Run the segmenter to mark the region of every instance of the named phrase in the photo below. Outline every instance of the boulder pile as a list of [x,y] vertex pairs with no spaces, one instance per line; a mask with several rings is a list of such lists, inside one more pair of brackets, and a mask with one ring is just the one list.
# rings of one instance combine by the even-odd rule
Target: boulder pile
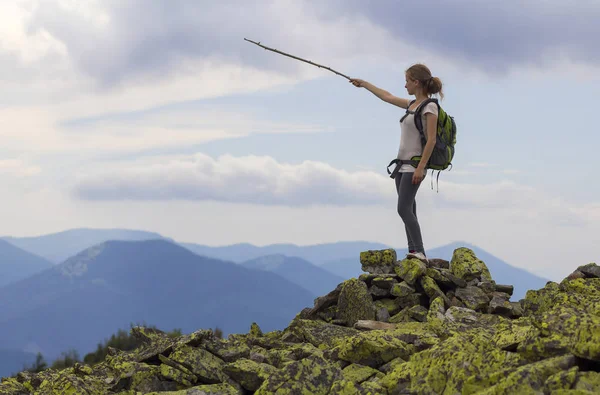
[[211,330],[200,330],[174,339],[161,331],[140,327],[132,328],[132,334],[144,341],[143,346],[131,352],[110,349],[106,360],[93,366],[79,365],[59,371],[49,369],[36,374],[26,372],[1,380],[0,394],[109,394],[130,395],[145,394],[190,395],[213,394],[389,394],[600,394],[600,267],[592,263],[578,268],[560,283],[548,282],[543,289],[528,291],[524,300],[510,301],[512,286],[494,283],[486,266],[469,248],[455,249],[450,261],[435,259],[426,263],[416,259],[397,260],[394,250],[366,251],[359,255],[364,275],[343,282],[328,294],[316,299],[313,307],[302,310],[284,330],[265,333],[253,322],[247,334],[234,334],[225,339],[217,338]]

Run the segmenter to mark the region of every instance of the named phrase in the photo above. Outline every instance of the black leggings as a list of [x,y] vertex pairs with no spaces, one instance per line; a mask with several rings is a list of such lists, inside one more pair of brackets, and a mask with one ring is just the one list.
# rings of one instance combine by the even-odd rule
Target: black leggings
[[394,179],[395,179],[396,188],[398,195],[397,211],[404,223],[408,242],[408,247],[409,251],[416,251],[425,254],[420,227],[417,217],[416,210],[416,202],[415,198],[419,187],[422,182],[416,185],[412,183],[413,172],[408,172],[403,173],[398,172]]

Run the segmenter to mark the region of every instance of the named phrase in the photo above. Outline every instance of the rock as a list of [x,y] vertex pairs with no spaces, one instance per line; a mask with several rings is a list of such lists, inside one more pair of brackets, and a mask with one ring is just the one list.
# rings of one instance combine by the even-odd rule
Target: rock
[[579,371],[577,375],[576,381],[573,387],[576,390],[591,391],[595,393],[600,393],[600,373],[592,371],[587,371],[583,372]]
[[345,320],[347,326],[353,326],[356,321],[361,320],[374,320],[376,317],[376,313],[375,306],[365,283],[356,279],[351,279],[344,282],[338,300],[338,311],[337,318]]
[[373,250],[365,251],[360,253],[360,260],[363,271],[373,274],[389,274],[393,273],[393,268],[396,261],[396,251],[393,249],[387,249],[385,250]]
[[408,387],[412,393],[435,394],[447,393],[452,394],[461,394],[466,381],[473,375],[484,377],[508,366],[515,367],[519,365],[519,360],[514,358],[507,352],[496,349],[484,334],[469,332],[461,334],[458,333],[444,341],[413,355],[407,363],[398,366],[382,379],[382,384],[389,392],[399,386]]
[[217,384],[226,381],[227,376],[223,373],[222,369],[225,362],[220,358],[201,348],[196,348],[188,346],[179,346],[169,357],[169,359],[189,368],[193,374],[197,376],[204,384]]
[[486,309],[489,302],[490,302],[490,298],[485,292],[478,288],[473,286],[468,286],[465,288],[461,288],[457,289],[456,293],[456,297],[464,303],[466,307],[476,311],[482,310]]
[[398,282],[395,277],[388,276],[386,277],[381,276],[374,278],[372,281],[372,285],[376,286],[382,289],[389,290],[391,289],[393,285],[398,283]]
[[327,323],[320,321],[313,320],[295,319],[290,324],[284,331],[282,338],[287,342],[308,343],[316,347],[323,345],[331,348],[338,340],[358,333],[357,329]]
[[523,310],[521,304],[518,302],[510,302],[512,310],[512,314],[511,317],[516,318],[518,318],[522,316],[523,314]]
[[474,279],[480,277],[482,281],[492,281],[491,275],[487,267],[484,262],[477,258],[475,254],[471,249],[462,247],[464,248],[459,248],[454,251],[450,265],[450,269],[452,274],[468,282],[469,281]]
[[408,258],[400,261],[398,265],[394,267],[396,274],[410,285],[414,285],[420,277],[424,275],[426,271],[427,267],[423,262],[418,259]]
[[314,307],[308,311],[302,318],[314,318],[317,314],[325,311],[330,307],[336,305],[344,283],[340,283],[335,289],[327,294],[327,295],[316,298],[314,302]]
[[381,329],[393,329],[397,326],[394,324],[381,322],[377,321],[360,320],[353,326],[357,329],[364,329],[368,330]]
[[360,275],[359,276],[359,280],[360,280],[366,283],[368,287],[370,287],[375,279],[384,279],[382,280],[389,279],[393,279],[398,280],[398,276],[395,274],[374,274],[364,273]]
[[585,275],[586,277],[591,278],[600,278],[600,266],[599,266],[594,263],[593,263],[588,264],[583,266],[580,266],[577,270]]
[[391,296],[402,297],[407,296],[415,292],[415,288],[403,280],[401,283],[394,284],[391,289],[390,292]]
[[373,300],[390,296],[390,291],[389,289],[381,288],[374,284],[368,289],[368,293],[372,296]]
[[408,309],[408,312],[409,316],[417,321],[421,322],[425,322],[427,318],[427,316],[428,310],[424,307],[420,305],[416,305]]
[[442,289],[449,291],[457,286],[447,277],[443,274],[439,270],[431,268],[426,268],[425,276],[432,278]]
[[256,395],[279,394],[297,394],[308,393],[316,395],[327,395],[333,383],[342,379],[341,369],[325,359],[321,357],[313,355],[299,361],[292,362],[268,377],[254,394]]
[[428,311],[427,321],[431,323],[437,321],[441,322],[445,320],[445,303],[442,297],[436,297],[432,302]]
[[241,384],[242,387],[250,391],[256,391],[268,377],[278,371],[275,367],[265,363],[259,363],[243,358],[223,366],[223,371],[233,380]]
[[150,392],[145,395],[239,395],[239,390],[236,388],[228,384],[216,384],[214,385],[201,385],[195,386],[190,388],[177,391],[170,391]]
[[357,364],[350,364],[342,370],[342,374],[345,380],[358,384],[362,383],[370,378],[374,376],[383,376],[379,371],[370,367]]
[[342,379],[342,380],[335,382],[331,389],[329,393],[332,394],[357,394],[355,395],[364,394],[380,394],[384,393],[382,387],[380,383],[375,381],[366,381],[360,384],[351,381],[346,379]]
[[428,259],[428,266],[432,268],[443,269],[448,269],[450,268],[449,261],[443,259],[435,258],[430,258],[432,259]]
[[485,387],[488,393],[534,393],[534,391],[543,393],[547,380],[552,376],[562,371],[571,369],[575,363],[575,358],[571,355],[566,355],[540,361],[522,366],[508,372],[504,371],[503,374],[492,376],[490,381],[491,387]]
[[467,286],[467,281],[461,278],[454,275],[450,270],[442,269],[441,268],[440,272],[443,276],[447,278],[458,287],[463,288]]
[[415,350],[414,346],[398,339],[386,330],[371,330],[373,331],[363,332],[349,338],[341,339],[333,350],[333,355],[338,359],[349,362],[377,368],[397,357],[407,359]]
[[410,316],[409,311],[410,308],[407,307],[392,316],[389,320],[390,324],[391,323],[414,322],[415,320]]
[[427,295],[432,300],[440,296],[444,301],[447,307],[449,307],[451,303],[447,296],[444,294],[438,286],[435,280],[427,276],[425,276],[420,278],[419,282],[421,286],[424,290]]
[[385,364],[381,366],[378,370],[383,373],[388,373],[393,370],[398,366],[405,363],[406,361],[401,358],[398,357]]
[[394,299],[393,299],[386,298],[375,301],[375,305],[377,310],[385,309],[388,313],[388,317],[396,314],[402,309],[402,307],[399,302],[401,301],[398,298]]
[[489,313],[496,314],[504,315],[513,316],[515,315],[513,311],[513,304],[509,303],[510,295],[499,292],[494,292],[491,300],[489,303]]
[[514,291],[514,287],[511,285],[503,285],[495,284],[495,291],[500,292],[502,292],[507,294],[510,296],[512,296]]
[[477,282],[476,286],[487,294],[491,296],[495,291],[496,287],[494,282],[492,281],[483,281],[478,283]]
[[256,322],[251,323],[248,334],[230,334],[227,339],[218,339],[210,328],[175,337],[154,329],[135,327],[130,331],[142,344],[131,352],[108,348],[105,360],[92,366],[82,363],[61,370],[49,369],[36,373],[24,371],[0,381],[0,395],[50,394],[57,393],[133,395],[140,393],[157,395],[246,394],[286,394],[299,393],[322,394],[501,394],[505,393],[574,394],[600,393],[600,281],[595,264],[581,266],[570,276],[559,283],[550,281],[541,289],[528,291],[524,299],[511,303],[512,286],[495,284],[486,272],[487,268],[467,249],[456,249],[450,267],[406,259],[400,262],[384,261],[383,254],[363,254],[366,264],[379,267],[378,271],[394,268],[394,274],[366,274],[343,282],[327,295],[315,299],[314,307],[301,310],[284,329],[264,333]]
[[545,381],[544,386],[545,389],[552,392],[560,390],[564,390],[571,389],[577,379],[577,375],[579,370],[578,366],[575,366],[565,371],[560,371],[552,375]]
[[381,307],[377,309],[376,318],[377,321],[384,322],[388,322],[390,318],[390,315],[388,309],[385,307]]

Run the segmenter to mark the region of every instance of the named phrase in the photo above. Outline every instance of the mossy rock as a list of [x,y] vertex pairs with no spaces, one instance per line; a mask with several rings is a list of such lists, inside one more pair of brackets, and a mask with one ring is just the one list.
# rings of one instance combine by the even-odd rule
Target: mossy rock
[[409,284],[414,286],[419,279],[419,278],[425,274],[427,268],[425,264],[418,259],[414,258],[408,258],[399,262],[399,263],[394,269],[397,275]]
[[[189,388],[176,391],[156,392],[149,393],[146,395],[239,395],[239,390],[232,386],[228,384],[214,384],[212,385],[200,385]],[[130,394],[133,395],[138,395],[136,394]]]
[[372,330],[338,341],[332,352],[333,357],[340,360],[376,368],[398,357],[406,359],[416,351],[414,345],[405,342],[397,338],[390,331],[384,330]]
[[450,269],[452,274],[466,281],[470,281],[476,278],[480,278],[484,281],[493,281],[489,270],[484,262],[477,258],[473,250],[465,247],[461,247],[454,250],[451,262],[450,263]]
[[230,377],[237,382],[240,383],[243,388],[250,391],[256,391],[268,377],[276,372],[277,368],[265,363],[258,363],[248,359],[240,359],[234,362],[226,364],[223,368],[223,371]]
[[376,316],[376,309],[371,296],[365,283],[357,279],[353,278],[344,282],[338,300],[338,318],[344,321],[347,326],[351,327],[359,320],[375,320]]
[[296,394],[302,394],[327,395],[333,383],[342,379],[341,369],[334,364],[323,358],[318,356],[310,356],[299,361],[293,362],[287,365],[282,369],[278,370],[266,379],[261,386],[255,393],[255,395],[277,394],[281,395]]

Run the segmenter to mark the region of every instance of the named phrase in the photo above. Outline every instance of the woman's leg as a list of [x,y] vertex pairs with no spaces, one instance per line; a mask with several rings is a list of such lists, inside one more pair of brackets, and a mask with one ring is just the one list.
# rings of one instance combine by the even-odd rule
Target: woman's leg
[[395,178],[398,196],[397,211],[404,223],[409,245],[409,251],[413,250],[425,254],[420,227],[416,213],[416,201],[415,199],[420,183],[416,185],[412,184],[412,179],[413,173],[402,173],[398,172]]
[[[408,250],[409,252],[416,251],[416,248],[414,243],[410,235],[408,228],[408,227],[405,223],[405,230],[407,238],[408,244]],[[396,190],[399,196],[400,194],[400,181],[402,177],[403,174],[412,175],[412,173],[401,173],[399,172],[395,178]],[[416,217],[416,200],[413,204],[413,212]],[[398,208],[400,203],[400,199],[398,199]],[[398,213],[400,213],[400,210],[398,210]]]

